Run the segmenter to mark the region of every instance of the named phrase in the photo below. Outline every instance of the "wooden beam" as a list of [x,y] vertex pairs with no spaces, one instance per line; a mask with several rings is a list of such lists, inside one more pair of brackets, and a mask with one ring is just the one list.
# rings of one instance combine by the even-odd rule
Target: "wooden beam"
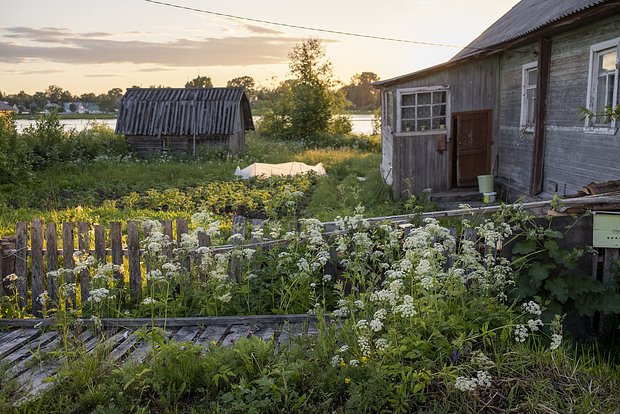
[[537,72],[538,76],[537,81],[535,107],[535,125],[532,161],[532,167],[530,181],[530,194],[537,195],[543,191],[544,169],[545,138],[545,132],[547,113],[547,101],[549,85],[549,79],[551,59],[551,48],[552,42],[550,38],[541,38],[539,41],[538,68]]

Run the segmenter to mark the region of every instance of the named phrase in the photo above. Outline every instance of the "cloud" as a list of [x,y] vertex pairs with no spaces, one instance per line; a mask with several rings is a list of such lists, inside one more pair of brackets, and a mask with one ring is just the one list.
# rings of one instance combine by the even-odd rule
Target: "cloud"
[[283,32],[258,25],[244,24],[243,27],[250,32],[258,34],[262,34],[273,35],[283,34]]
[[57,70],[43,69],[45,70],[4,70],[0,72],[0,75],[46,75],[60,73],[63,71]]
[[174,70],[174,68],[168,67],[153,67],[151,68],[146,68],[138,69],[137,72],[158,72],[169,71]]
[[[136,40],[115,40],[107,38],[112,34],[102,32],[96,33],[75,33],[62,28],[41,28],[14,27],[2,29],[4,34],[0,36],[0,55],[3,59],[3,63],[22,63],[38,60],[71,64],[94,64],[117,63],[152,64],[174,67],[258,65],[256,64],[278,64],[288,61],[287,55],[294,45],[304,39],[281,36],[257,36],[192,39],[180,39],[162,42],[151,42]],[[267,33],[269,29],[253,26],[256,31]],[[41,43],[40,45],[27,43],[27,41]],[[12,40],[2,42],[2,37]]]
[[122,77],[121,75],[107,74],[85,74],[84,77],[91,78],[100,78],[117,77]]

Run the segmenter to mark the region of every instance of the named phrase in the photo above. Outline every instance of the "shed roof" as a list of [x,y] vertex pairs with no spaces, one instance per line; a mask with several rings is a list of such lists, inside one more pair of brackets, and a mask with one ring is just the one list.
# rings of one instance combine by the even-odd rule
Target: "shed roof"
[[[528,36],[562,21],[561,20],[605,4],[615,5],[617,14],[619,0],[522,0],[451,59],[446,62],[411,73],[373,83],[377,87],[398,83],[457,65],[466,60],[485,54],[501,51],[503,47],[528,38]],[[604,17],[611,17],[614,12],[609,11],[598,13]],[[568,25],[565,29],[572,28]]]
[[116,128],[116,134],[131,135],[161,136],[170,135],[185,136],[194,135],[230,135],[235,133],[237,120],[242,120],[246,130],[254,129],[249,101],[243,89],[237,88],[129,88],[121,100]]
[[0,111],[16,111],[16,109],[12,106],[3,102],[0,102]]

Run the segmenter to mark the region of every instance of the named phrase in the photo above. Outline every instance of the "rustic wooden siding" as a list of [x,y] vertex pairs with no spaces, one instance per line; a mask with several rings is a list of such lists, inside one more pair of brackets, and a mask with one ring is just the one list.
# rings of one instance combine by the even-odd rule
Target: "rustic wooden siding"
[[[439,152],[435,149],[435,135],[426,135],[411,133],[392,134],[388,128],[382,128],[382,143],[393,143],[392,165],[393,177],[393,193],[395,198],[402,197],[405,189],[418,193],[429,187],[436,191],[449,189],[452,185],[450,166],[451,162],[451,151]],[[447,86],[449,90],[450,114],[460,112],[493,109],[497,107],[499,82],[499,57],[488,57],[407,81],[387,89],[394,91],[394,99],[397,99],[397,89],[431,86]],[[493,138],[498,136],[498,124],[497,111],[493,110]],[[447,132],[447,139],[452,140],[451,125]],[[495,144],[492,153],[492,162],[495,158]],[[389,150],[384,152],[384,157],[389,157]],[[393,110],[399,111],[395,101]],[[419,143],[405,143],[419,139]],[[382,165],[388,165],[389,161],[383,160]],[[394,123],[398,119],[395,112]],[[397,126],[392,125],[392,130]]]
[[561,195],[573,194],[590,182],[615,180],[620,176],[620,134],[608,135],[586,133],[583,122],[578,119],[578,107],[586,105],[590,46],[611,39],[620,37],[620,15],[553,38],[547,135],[545,158],[545,173],[544,190],[550,194],[557,193]]
[[[620,16],[612,18],[552,37],[552,48],[546,131],[543,190],[543,197],[556,193],[561,195],[572,194],[590,182],[617,179],[620,175],[620,163],[617,158],[620,153],[620,134],[608,135],[586,133],[583,122],[578,119],[578,108],[586,105],[590,49],[591,45],[620,36]],[[518,52],[536,49],[537,44],[533,43],[514,52],[504,53],[501,60],[500,115],[500,135],[498,176],[506,180],[515,189],[527,192],[530,182],[532,164],[533,134],[520,129],[522,65],[536,60],[535,56]]]
[[437,152],[437,139],[442,139],[446,134],[437,134],[412,137],[406,136],[394,136],[393,178],[393,191],[395,198],[403,198],[421,192],[424,188],[441,189],[449,188],[450,151]]
[[[170,153],[180,155],[193,155],[193,136],[168,136],[159,138],[150,136],[127,136],[127,143],[139,157],[152,156],[157,154]],[[213,135],[209,136],[196,136],[197,153],[207,151],[214,148],[228,148],[229,144],[229,137],[225,135]],[[168,149],[164,150],[163,140],[167,140],[170,144]]]

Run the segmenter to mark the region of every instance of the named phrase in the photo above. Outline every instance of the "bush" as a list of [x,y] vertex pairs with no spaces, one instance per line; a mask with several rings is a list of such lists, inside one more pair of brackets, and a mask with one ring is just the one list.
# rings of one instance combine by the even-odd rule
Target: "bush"
[[15,183],[21,180],[27,179],[31,170],[31,166],[26,143],[19,135],[16,130],[14,120],[11,116],[6,116],[0,115],[0,175],[2,183]]

